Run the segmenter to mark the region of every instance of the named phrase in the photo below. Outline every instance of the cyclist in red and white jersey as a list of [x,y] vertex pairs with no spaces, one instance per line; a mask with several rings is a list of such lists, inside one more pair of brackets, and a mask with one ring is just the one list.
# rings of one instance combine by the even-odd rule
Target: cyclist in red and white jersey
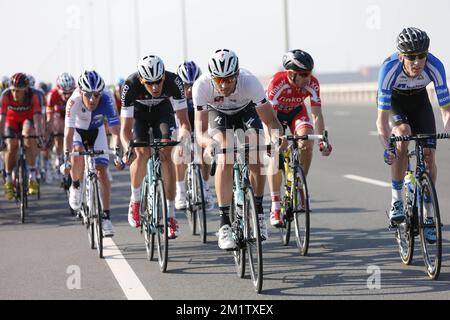
[[[67,103],[76,88],[75,78],[67,73],[61,73],[56,80],[56,87],[51,90],[48,95],[46,112],[47,116],[47,120],[48,132],[55,135],[64,135],[66,108]],[[57,136],[55,139],[57,157],[55,167],[59,168],[59,167],[63,162],[63,136]]]
[[[306,52],[298,49],[290,51],[283,56],[283,64],[286,71],[278,72],[272,79],[267,90],[268,99],[272,104],[277,114],[278,119],[285,127],[289,127],[292,134],[299,135],[314,134],[314,132],[321,135],[325,127],[324,119],[322,114],[319,82],[312,74],[314,63],[313,58]],[[268,176],[272,199],[271,225],[280,227],[283,223],[280,216],[280,191],[282,179],[280,171],[276,170],[277,174]],[[300,162],[306,176],[307,175],[312,161],[313,153],[313,141],[298,141],[299,145],[301,149]],[[330,144],[326,149],[324,143],[320,141],[320,149],[323,156],[329,156],[332,149]],[[309,97],[311,104],[311,122],[305,102]]]

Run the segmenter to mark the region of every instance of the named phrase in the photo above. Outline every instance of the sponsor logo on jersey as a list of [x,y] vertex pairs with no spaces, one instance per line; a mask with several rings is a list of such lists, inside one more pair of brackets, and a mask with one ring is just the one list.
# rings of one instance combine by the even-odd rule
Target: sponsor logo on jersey
[[287,80],[283,79],[270,91],[270,96],[275,96],[278,91],[282,89],[282,87],[286,85],[286,81]]
[[96,125],[101,124],[104,120],[104,116],[101,114],[94,116],[94,118],[92,120],[92,125]]
[[446,88],[444,89],[440,89],[436,91],[436,94],[439,95],[446,94],[448,93],[448,89]]
[[220,96],[221,97],[215,97],[214,100],[215,103],[223,103],[224,101],[224,97]]
[[130,88],[127,84],[124,84],[123,89],[122,87],[121,102],[122,106],[126,106],[125,105],[126,96]]
[[222,122],[223,118],[219,116],[213,121],[217,122],[218,125],[222,125]]
[[7,109],[15,112],[23,112],[31,110],[31,106],[15,106],[10,105]]

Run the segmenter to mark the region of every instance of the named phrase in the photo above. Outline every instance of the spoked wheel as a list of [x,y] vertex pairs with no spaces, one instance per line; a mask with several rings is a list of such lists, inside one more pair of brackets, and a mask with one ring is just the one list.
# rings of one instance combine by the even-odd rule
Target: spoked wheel
[[261,293],[263,282],[263,264],[262,249],[258,215],[256,209],[253,191],[250,187],[245,190],[244,219],[245,223],[244,230],[244,237],[246,244],[249,262],[249,267],[252,281],[256,292]]
[[92,184],[93,191],[93,199],[91,199],[93,204],[93,208],[92,215],[94,222],[95,243],[97,250],[99,258],[103,258],[103,229],[102,231],[103,212],[99,196],[98,182],[96,181]]
[[28,178],[27,180],[25,165],[23,161],[23,159],[21,159],[20,161],[19,159],[18,170],[18,175],[19,179],[18,180],[18,195],[20,211],[20,219],[22,224],[25,223],[25,219],[27,204],[28,182]]
[[155,192],[154,207],[156,218],[156,240],[158,256],[158,260],[161,272],[165,273],[167,271],[168,257],[168,217],[166,199],[163,185],[162,180],[157,180],[155,183]]
[[[244,242],[244,237],[243,232],[245,231],[241,228],[242,218],[237,218],[235,202],[233,195],[232,204],[230,210],[230,220],[232,223],[232,229],[234,234],[236,238],[236,242],[237,248],[233,252],[233,256],[234,258],[236,271],[239,278],[244,278],[245,274],[245,267],[246,259],[245,255],[246,253],[245,246],[241,244]],[[241,212],[240,214],[243,215],[242,209],[244,208],[240,208]]]
[[[84,194],[83,192],[85,198],[83,202],[84,204],[83,208],[86,219],[86,225],[88,236],[89,241],[91,249],[95,249],[95,235],[94,216],[95,208],[93,208],[92,192],[89,190],[93,187],[87,185],[90,183],[86,181],[85,189]],[[91,195],[88,194],[91,193]]]
[[405,210],[406,217],[405,221],[397,226],[396,235],[397,242],[399,247],[399,251],[400,257],[402,261],[405,265],[409,265],[412,261],[414,253],[414,223],[413,225],[414,211],[413,213],[414,207],[411,205],[415,202],[413,200],[414,194],[410,192],[404,187],[405,191],[406,203],[404,210]]
[[[283,196],[282,208],[281,213],[281,217],[283,222],[283,226],[279,228],[282,243],[284,246],[288,246],[290,241],[291,229],[291,224],[293,220],[291,203],[290,194],[291,185],[290,187],[286,182],[283,190],[282,188],[281,193]],[[287,194],[286,192],[289,188],[289,192]],[[284,175],[285,179],[286,177],[285,173]]]
[[310,219],[309,196],[306,180],[302,169],[299,165],[296,170],[294,177],[294,182],[292,186],[291,194],[292,202],[292,211],[294,218],[294,226],[296,237],[297,246],[301,255],[306,256],[308,252],[309,245],[310,229]]
[[197,168],[193,171],[194,175],[193,178],[195,189],[194,196],[195,217],[197,224],[200,237],[202,243],[205,244],[207,240],[207,233],[206,210],[206,206],[203,185],[203,181],[199,165],[195,167]]
[[192,235],[196,235],[196,229],[197,223],[196,218],[197,218],[195,210],[196,210],[195,203],[195,190],[193,172],[192,167],[193,166],[189,165],[186,171],[185,179],[187,203],[187,207],[185,211],[186,216],[191,230],[192,231]]
[[438,200],[433,182],[428,174],[424,173],[419,182],[420,192],[418,196],[418,209],[419,231],[422,247],[424,262],[427,269],[428,276],[433,280],[437,279],[440,273],[442,253],[442,244],[441,223]]
[[145,243],[147,258],[150,262],[153,258],[154,247],[152,244],[151,237],[152,239],[151,220],[151,208],[150,204],[152,203],[149,190],[150,186],[148,182],[145,181],[142,190],[143,193],[142,198],[143,200],[141,204],[140,211],[141,209],[140,215],[141,233],[143,234]]

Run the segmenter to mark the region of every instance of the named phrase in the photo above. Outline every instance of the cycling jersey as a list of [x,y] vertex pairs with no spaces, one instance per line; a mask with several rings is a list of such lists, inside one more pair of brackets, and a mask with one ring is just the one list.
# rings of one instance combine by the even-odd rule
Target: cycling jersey
[[122,108],[121,112],[121,116],[127,118],[136,118],[135,111],[145,112],[145,111],[149,112],[153,107],[165,104],[167,109],[172,113],[187,108],[183,84],[182,80],[174,73],[166,71],[165,74],[166,78],[165,78],[161,94],[159,97],[155,98],[148,92],[143,84],[141,84],[139,76],[137,72],[132,74],[126,81],[122,89],[121,104]]
[[208,106],[226,115],[235,115],[244,109],[249,106],[254,107],[259,107],[267,102],[264,90],[261,84],[255,76],[245,69],[240,69],[235,90],[230,96],[224,97],[218,92],[209,73],[205,73],[194,83],[193,90],[193,99],[194,105],[197,111],[205,110]]
[[98,106],[91,112],[84,106],[79,88],[78,88],[67,102],[65,125],[66,128],[73,128],[87,130],[98,129],[104,125],[104,118],[107,117],[109,126],[115,126],[121,124],[115,110],[113,99],[110,94],[105,91],[102,92]]
[[37,114],[41,115],[41,106],[40,101],[38,95],[34,91],[30,89],[26,94],[24,102],[20,103],[14,100],[10,88],[3,92],[1,99],[0,110],[0,114],[5,115],[6,117],[6,127],[10,127],[17,130],[26,120],[33,121],[33,116]]
[[384,62],[381,68],[379,76],[378,93],[378,109],[381,111],[390,111],[392,107],[392,94],[394,90],[401,94],[410,95],[426,89],[424,88],[433,81],[435,88],[438,102],[440,107],[443,108],[450,106],[450,98],[449,91],[447,86],[445,69],[441,61],[429,52],[427,57],[427,61],[423,72],[415,78],[411,78],[406,75],[403,65],[399,60],[398,53],[395,53]]
[[47,100],[47,113],[51,114],[56,113],[60,114],[63,119],[65,116],[65,112],[67,101],[68,100],[64,100],[64,97],[60,95],[59,91],[56,87],[49,92],[49,94]]
[[290,112],[297,108],[304,108],[305,104],[304,101],[310,96],[311,106],[316,107],[321,107],[320,88],[318,80],[313,76],[311,76],[311,82],[301,89],[297,88],[288,81],[288,71],[277,72],[272,79],[267,90],[267,96],[276,111],[286,113]]

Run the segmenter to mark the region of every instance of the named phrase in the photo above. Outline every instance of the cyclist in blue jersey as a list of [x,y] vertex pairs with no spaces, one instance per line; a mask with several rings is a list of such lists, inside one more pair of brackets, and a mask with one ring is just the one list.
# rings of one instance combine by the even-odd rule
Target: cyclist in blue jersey
[[[69,159],[69,152],[81,152],[85,150],[85,145],[94,146],[94,150],[108,150],[108,145],[104,122],[105,117],[107,118],[110,130],[113,136],[113,142],[117,149],[119,148],[120,134],[120,121],[115,109],[112,95],[105,90],[105,84],[103,79],[94,71],[85,71],[80,77],[78,81],[78,88],[73,94],[67,102],[65,124],[64,148],[65,152],[64,161],[67,175],[70,167],[70,173],[73,181],[70,189],[69,204],[73,210],[77,210],[81,207],[82,192],[80,187],[85,165],[83,157],[76,157]],[[109,163],[109,157],[106,155],[96,157],[95,162],[101,189],[104,216],[102,224],[103,233],[105,237],[113,237],[114,231],[110,219],[110,201],[111,185],[108,177],[107,170]],[[116,168],[121,169],[121,165],[116,162]]]
[[[430,40],[425,32],[416,28],[406,28],[397,36],[397,46],[398,52],[389,57],[381,67],[379,78],[378,99],[378,115],[376,124],[382,144],[385,149],[384,154],[385,163],[391,165],[392,185],[392,207],[389,214],[391,222],[397,224],[403,222],[405,218],[403,206],[402,189],[407,163],[408,142],[398,143],[395,154],[388,150],[388,139],[391,134],[399,135],[424,134],[436,133],[436,125],[431,103],[426,88],[429,83],[433,82],[436,92],[438,103],[440,107],[445,131],[450,133],[450,98],[446,80],[446,75],[444,67],[440,60],[428,52]],[[436,140],[432,139],[426,142],[424,151],[427,168],[433,180],[436,181],[437,171],[435,162]],[[389,123],[390,115],[394,128],[390,128]],[[426,237],[436,237],[432,233]]]

